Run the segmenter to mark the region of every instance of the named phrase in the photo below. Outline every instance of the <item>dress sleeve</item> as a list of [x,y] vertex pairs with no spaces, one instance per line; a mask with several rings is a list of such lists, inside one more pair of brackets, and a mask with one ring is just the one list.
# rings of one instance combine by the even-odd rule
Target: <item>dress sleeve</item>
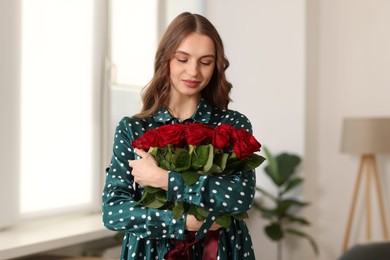
[[133,160],[135,157],[131,144],[134,139],[139,133],[132,129],[132,124],[141,124],[137,121],[133,123],[131,118],[125,118],[121,120],[116,129],[113,147],[113,154],[110,165],[106,170],[106,175],[105,184],[102,196],[102,216],[104,225],[109,229],[117,231],[124,230],[129,232],[136,236],[146,239],[156,239],[169,238],[184,239],[185,215],[180,219],[174,219],[171,211],[143,207],[136,202],[140,199],[140,193],[136,191],[133,178],[131,174],[131,168],[128,164],[128,160]]
[[[169,177],[168,194],[168,200],[177,201],[181,201],[199,206],[217,215],[222,214],[238,214],[246,212],[251,208],[255,193],[256,180],[255,171],[254,170],[247,172],[237,172],[227,175],[201,176],[198,182],[190,186],[186,185],[180,173],[174,172],[170,172]],[[243,128],[252,133],[252,127],[250,122],[245,116],[240,114],[233,123],[233,126],[237,128]]]
[[168,200],[175,201],[182,201],[202,207],[211,212],[215,211],[220,214],[239,214],[248,211],[251,207],[254,196],[256,179],[254,170],[247,172],[237,172],[231,175],[209,176],[201,176],[198,182],[190,186],[186,185],[180,173],[174,172],[170,172],[169,179]]

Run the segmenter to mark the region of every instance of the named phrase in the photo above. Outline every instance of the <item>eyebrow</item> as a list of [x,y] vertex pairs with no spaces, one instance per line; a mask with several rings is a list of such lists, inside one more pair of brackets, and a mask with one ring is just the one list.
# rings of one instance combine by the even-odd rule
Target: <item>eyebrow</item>
[[[211,58],[215,59],[215,55],[213,54],[206,54],[208,55],[204,55],[199,58]],[[189,53],[182,51],[178,50],[180,51],[176,51],[174,54],[176,55],[177,54],[182,54],[186,55],[191,56]]]

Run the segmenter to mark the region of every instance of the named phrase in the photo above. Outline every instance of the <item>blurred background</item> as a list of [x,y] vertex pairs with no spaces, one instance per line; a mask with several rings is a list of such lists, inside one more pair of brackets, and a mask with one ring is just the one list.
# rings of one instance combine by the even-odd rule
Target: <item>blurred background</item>
[[[260,142],[276,153],[287,151],[300,155],[303,161],[298,173],[305,180],[303,188],[295,196],[310,202],[310,206],[300,213],[312,222],[305,230],[313,236],[320,249],[320,255],[316,257],[307,241],[287,236],[283,243],[284,260],[336,259],[341,255],[343,240],[360,156],[340,153],[342,123],[345,117],[390,117],[390,111],[390,31],[389,0],[159,0],[0,0],[0,252],[0,259],[31,257],[37,254],[106,256],[118,259],[114,232],[105,230],[101,223],[100,200],[106,167],[110,159],[114,127],[122,117],[134,114],[140,107],[140,91],[149,81],[152,75],[155,50],[164,29],[177,14],[187,11],[203,14],[216,26],[224,42],[226,54],[231,64],[226,73],[233,85],[231,109],[239,110],[251,120],[255,135]],[[276,259],[277,244],[268,239],[262,230],[265,224],[258,211],[251,210],[248,223],[252,236],[257,259],[270,260]],[[390,169],[390,158],[386,155],[379,155],[378,160],[386,214],[390,216],[388,204],[390,179],[386,175]],[[356,212],[358,219],[353,226],[351,244],[365,243],[363,207],[360,202]],[[257,171],[257,186],[265,188],[273,188],[260,167]],[[382,228],[378,220],[373,223],[371,241],[382,241]],[[378,217],[377,205],[373,203],[373,220]]]

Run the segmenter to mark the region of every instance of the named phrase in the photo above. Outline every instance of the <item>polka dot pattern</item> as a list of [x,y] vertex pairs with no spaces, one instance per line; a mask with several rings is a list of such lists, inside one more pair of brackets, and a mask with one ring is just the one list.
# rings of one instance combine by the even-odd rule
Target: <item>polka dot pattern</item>
[[[104,225],[109,229],[117,231],[122,230],[126,231],[121,254],[121,259],[163,259],[165,254],[170,248],[172,239],[184,239],[185,233],[185,215],[180,219],[173,219],[171,211],[147,208],[136,203],[141,198],[143,190],[134,183],[128,161],[136,159],[131,142],[149,130],[167,124],[193,122],[205,123],[213,127],[222,124],[230,124],[237,128],[243,128],[252,133],[251,125],[248,119],[237,111],[229,110],[224,111],[211,107],[203,98],[193,116],[189,119],[182,121],[173,117],[166,109],[162,108],[154,115],[144,119],[124,117],[117,126],[114,138],[112,159],[106,170],[106,182],[102,196],[102,216]],[[239,172],[228,176],[203,176],[194,185],[186,186],[180,173],[169,172],[167,198],[172,201],[182,201],[194,204],[210,212],[210,220],[197,232],[203,235],[207,232],[207,226],[211,224],[219,214],[237,214],[247,211],[250,207],[254,197],[255,189],[255,176],[254,172],[243,173]],[[233,220],[232,225],[226,229],[221,229],[218,250],[218,259],[255,259],[253,251],[251,239],[244,221]],[[202,259],[203,248],[201,241],[193,246],[192,259]]]

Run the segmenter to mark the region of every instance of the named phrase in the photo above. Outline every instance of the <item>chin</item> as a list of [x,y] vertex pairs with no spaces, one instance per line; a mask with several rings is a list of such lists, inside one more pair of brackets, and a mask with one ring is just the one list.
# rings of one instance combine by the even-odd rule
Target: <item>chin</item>
[[181,94],[187,96],[191,96],[200,94],[201,90],[202,89],[194,89],[190,88],[192,89],[188,89],[181,91]]

